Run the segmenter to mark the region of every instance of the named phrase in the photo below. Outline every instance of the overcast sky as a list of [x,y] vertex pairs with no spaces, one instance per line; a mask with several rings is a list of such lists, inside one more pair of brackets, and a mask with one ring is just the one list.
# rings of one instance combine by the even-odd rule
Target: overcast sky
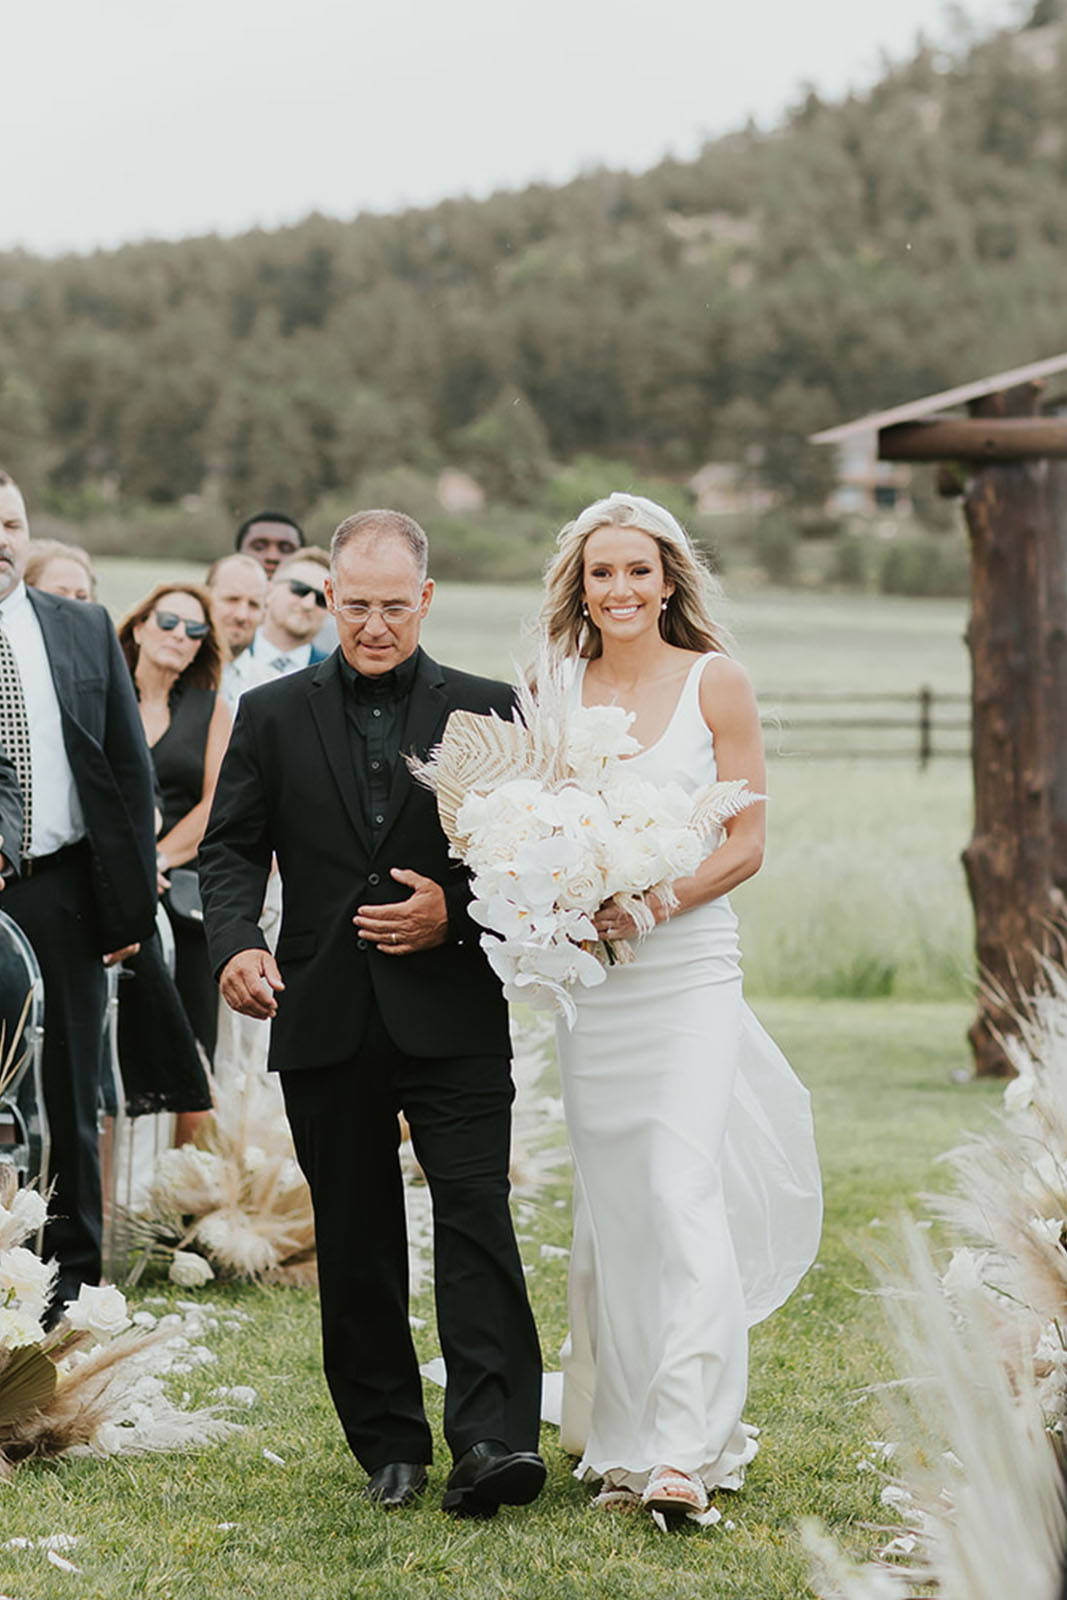
[[[145,238],[274,226],[319,210],[342,217],[545,180],[559,182],[594,164],[644,169],[668,153],[689,156],[705,137],[740,126],[749,115],[771,124],[807,80],[831,97],[874,80],[884,53],[897,60],[910,53],[921,28],[936,41],[958,36],[958,24],[937,0],[469,0],[59,0],[4,7],[0,93],[1,170],[0,249],[21,246],[51,253]],[[967,0],[962,11],[981,31],[1016,20],[1030,9],[1024,0]]]

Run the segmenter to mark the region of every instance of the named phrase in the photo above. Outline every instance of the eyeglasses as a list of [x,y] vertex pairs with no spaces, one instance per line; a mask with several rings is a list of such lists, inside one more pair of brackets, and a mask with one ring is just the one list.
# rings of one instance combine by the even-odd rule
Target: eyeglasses
[[314,595],[316,605],[323,609],[327,609],[327,600],[323,591],[300,580],[290,579],[285,581],[295,597],[302,599],[310,595]]
[[210,625],[205,621],[197,621],[184,618],[175,613],[156,609],[154,616],[157,625],[163,632],[171,632],[184,625],[186,639],[199,641],[205,638],[210,630]]
[[399,624],[420,611],[419,605],[411,606],[393,603],[382,606],[371,606],[360,602],[335,606],[335,611],[355,623],[365,623],[374,614],[379,614],[387,624]]

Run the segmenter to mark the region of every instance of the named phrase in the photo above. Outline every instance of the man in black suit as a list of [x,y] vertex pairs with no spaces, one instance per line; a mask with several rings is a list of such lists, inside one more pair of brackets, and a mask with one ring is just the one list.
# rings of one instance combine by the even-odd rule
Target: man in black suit
[[[210,954],[227,1004],[246,1015],[273,1019],[269,1065],[280,1072],[296,1149],[314,1201],[326,1376],[351,1449],[371,1476],[364,1492],[385,1508],[409,1504],[424,1487],[432,1449],[408,1318],[407,1250],[397,1114],[402,1108],[434,1199],[437,1322],[446,1363],[445,1434],[454,1459],[444,1509],[480,1517],[536,1497],[545,1475],[539,1455],[540,1354],[508,1208],[511,1081],[507,1009],[470,920],[468,875],[450,856],[432,795],[412,780],[403,753],[427,754],[454,708],[511,715],[508,687],[436,665],[419,647],[419,632],[433,594],[422,528],[401,513],[374,510],[346,519],[334,535],[327,588],[341,647],[327,660],[243,695],[199,859]],[[257,923],[273,852],[282,875],[284,914],[275,963]]]
[[0,470],[0,740],[16,768],[23,799],[22,838],[4,838],[3,851],[12,872],[0,904],[27,934],[41,965],[45,991],[43,1081],[52,1145],[51,1173],[54,1185],[44,1251],[60,1262],[54,1307],[76,1296],[82,1283],[97,1284],[101,1270],[101,1196],[97,1133],[102,1028],[107,993],[102,962],[117,962],[153,931],[156,906],[153,788],[150,764],[132,685],[109,618],[104,608],[31,590],[22,582],[30,538],[25,505],[16,483]]

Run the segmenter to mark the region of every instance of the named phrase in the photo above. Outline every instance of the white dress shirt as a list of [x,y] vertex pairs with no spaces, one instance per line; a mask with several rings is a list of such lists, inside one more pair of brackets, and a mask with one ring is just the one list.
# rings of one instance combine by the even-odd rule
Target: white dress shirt
[[248,689],[268,681],[279,675],[268,666],[265,661],[254,656],[250,646],[224,665],[220,688],[221,694],[232,710],[242,695]]
[[269,671],[271,677],[280,677],[308,666],[311,658],[312,644],[308,642],[289,652],[282,650],[265,638],[262,629],[258,629],[249,650],[258,666],[263,664]]
[[21,582],[0,605],[0,624],[9,640],[20,675],[29,726],[32,794],[32,824],[28,853],[31,858],[48,855],[85,837],[85,823],[63,738],[60,708],[43,635],[37,618],[27,596],[25,585]]

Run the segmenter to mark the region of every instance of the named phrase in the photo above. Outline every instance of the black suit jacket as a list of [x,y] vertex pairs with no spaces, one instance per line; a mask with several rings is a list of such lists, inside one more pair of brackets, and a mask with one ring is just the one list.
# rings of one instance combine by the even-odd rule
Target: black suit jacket
[[[356,1051],[373,1000],[393,1040],[408,1054],[428,1057],[509,1052],[507,1008],[467,913],[470,898],[467,871],[449,855],[433,795],[413,780],[403,760],[398,763],[384,824],[375,845],[364,817],[355,781],[338,652],[323,662],[243,694],[199,857],[209,954],[216,974],[239,951],[267,946],[258,922],[273,851],[277,855],[283,883],[283,920],[276,955],[285,982],[271,1034],[270,1065],[276,1071],[339,1064]],[[360,940],[352,919],[359,905],[403,900],[411,892],[389,876],[391,867],[411,869],[442,884],[448,906],[449,936],[444,946],[403,956],[387,956]],[[420,651],[400,749],[423,756],[440,740],[449,712],[458,708],[510,717],[514,698],[507,685],[439,666]]]
[[40,625],[60,707],[64,744],[83,812],[90,849],[102,954],[149,937],[154,928],[157,902],[155,856],[153,780],[150,760],[130,675],[109,616],[103,607],[56,597],[31,588],[26,591]]

